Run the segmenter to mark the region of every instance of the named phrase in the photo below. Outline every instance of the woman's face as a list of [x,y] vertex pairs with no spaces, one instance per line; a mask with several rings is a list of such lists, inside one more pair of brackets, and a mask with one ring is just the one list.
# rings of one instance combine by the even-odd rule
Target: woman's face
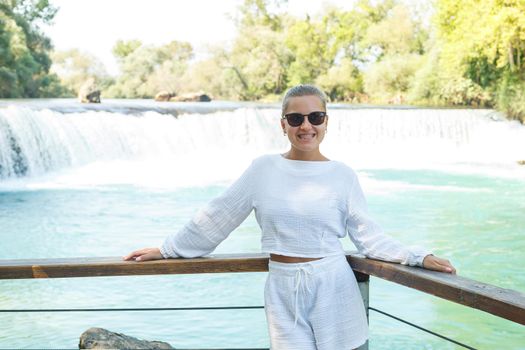
[[[325,136],[328,118],[326,116],[322,125],[311,125],[307,117],[305,117],[303,122],[300,126],[294,127],[290,126],[285,118],[281,120],[281,125],[291,143],[293,149],[302,152],[306,152],[319,151],[319,146]],[[320,99],[314,95],[292,97],[289,102],[284,114],[293,113],[299,113],[303,115],[307,115],[312,112],[319,111],[326,112]]]

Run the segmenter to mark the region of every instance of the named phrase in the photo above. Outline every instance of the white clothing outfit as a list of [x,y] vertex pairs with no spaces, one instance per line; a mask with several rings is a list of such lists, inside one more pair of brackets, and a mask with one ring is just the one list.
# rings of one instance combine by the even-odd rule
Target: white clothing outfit
[[281,263],[273,261],[269,262],[269,274],[265,288],[265,308],[272,349],[317,350],[327,350],[354,349],[365,343],[368,337],[368,327],[366,313],[354,274],[344,255],[337,255],[306,263]]
[[263,156],[255,159],[249,168],[221,195],[213,200],[196,214],[192,220],[176,233],[168,237],[160,249],[164,258],[184,257],[189,258],[202,256],[211,253],[234,229],[238,227],[253,209],[262,232],[262,252],[301,257],[323,257],[344,254],[340,239],[348,235],[361,254],[371,258],[394,262],[414,266],[421,266],[424,258],[430,252],[416,247],[409,249],[390,237],[384,234],[382,230],[368,215],[366,202],[355,172],[343,163],[335,161],[301,161],[289,160],[278,154]]
[[[361,254],[371,258],[411,265],[421,265],[428,251],[417,247],[409,249],[384,233],[381,229],[368,215],[366,202],[355,172],[343,163],[335,161],[302,161],[290,160],[276,154],[263,156],[254,160],[248,169],[222,194],[202,209],[179,231],[166,239],[160,250],[163,257],[198,257],[211,253],[254,209],[257,221],[262,231],[262,252],[289,256],[319,258],[341,256],[345,253],[339,239],[348,235]],[[352,339],[346,340],[334,349],[350,349],[367,337],[366,330],[366,320],[359,309],[363,307],[361,298],[354,295],[358,287],[348,263],[344,274],[341,266],[330,264],[330,272],[323,272],[333,289],[326,291],[316,274],[310,275],[306,269],[295,270],[295,277],[287,280],[288,269],[276,267],[282,265],[271,261],[265,302],[268,306],[267,313],[273,349],[303,349],[296,346],[289,347],[284,344],[286,336],[297,341],[299,333],[304,339],[304,349],[328,349],[329,338],[343,334],[342,330],[351,329]],[[309,299],[310,305],[293,304],[300,313],[294,313],[292,324],[297,330],[290,333],[288,326],[281,322],[291,322],[288,298],[300,298],[293,286],[310,280],[308,287],[316,292]],[[325,306],[326,299],[338,291],[342,293],[334,305]],[[343,312],[317,316],[318,312],[340,308]],[[278,292],[278,285],[289,285],[285,292]],[[344,288],[336,286],[340,279]],[[314,261],[304,266],[316,266]],[[347,306],[347,300],[356,305]],[[309,334],[301,331],[309,328]],[[335,328],[342,331],[335,334]],[[312,344],[312,333],[315,340]]]

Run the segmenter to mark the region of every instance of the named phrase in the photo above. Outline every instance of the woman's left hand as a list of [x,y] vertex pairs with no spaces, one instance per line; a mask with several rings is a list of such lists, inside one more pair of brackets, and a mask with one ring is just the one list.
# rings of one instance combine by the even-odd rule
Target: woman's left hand
[[456,270],[448,260],[432,255],[428,255],[424,258],[423,263],[423,267],[426,269],[449,273],[454,274],[456,274]]

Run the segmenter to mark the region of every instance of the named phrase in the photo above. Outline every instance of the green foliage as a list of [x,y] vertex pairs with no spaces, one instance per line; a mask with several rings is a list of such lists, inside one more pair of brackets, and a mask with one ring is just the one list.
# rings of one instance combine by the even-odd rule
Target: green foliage
[[39,97],[44,98],[64,97],[67,93],[64,87],[61,83],[60,78],[55,74],[48,74],[41,79],[40,84]]
[[484,88],[488,88],[499,80],[504,70],[499,68],[494,64],[489,61],[487,57],[483,56],[476,57],[467,58],[465,62],[464,76],[471,80],[480,86]]
[[244,89],[240,80],[233,66],[228,62],[226,54],[223,48],[214,48],[212,57],[202,61],[197,62],[191,66],[187,72],[183,75],[182,79],[185,83],[181,88],[181,92],[198,92],[200,91],[208,93],[216,99],[231,100],[240,100]]
[[379,50],[380,56],[387,55],[403,54],[415,51],[420,51],[421,42],[416,39],[416,24],[411,17],[408,9],[405,5],[398,4],[385,14],[387,15],[379,21],[369,26],[367,30],[364,42],[368,46],[374,47]]
[[380,61],[373,65],[365,74],[364,80],[365,92],[372,97],[372,100],[381,103],[387,102],[390,103],[398,103],[405,102],[415,74],[421,65],[422,61],[422,56],[415,54],[406,54],[402,55],[394,55],[386,56]]
[[496,104],[497,108],[505,112],[510,118],[519,120],[521,123],[525,123],[525,81],[519,79],[515,76],[507,73],[503,78],[501,83],[498,88]]
[[27,22],[31,23],[35,26],[38,27],[39,22],[48,24],[52,21],[58,10],[58,9],[50,4],[48,0],[3,0],[2,3],[4,4],[14,12],[24,18]]
[[43,23],[50,23],[57,10],[51,6],[47,0],[2,0],[0,4],[0,97],[6,98],[47,96],[54,91],[59,91],[55,88],[49,88],[56,83],[56,77],[49,76],[49,70],[51,63],[48,52],[52,49],[50,40],[40,32],[39,25]]
[[179,92],[183,84],[182,77],[187,70],[188,62],[192,57],[193,53],[190,43],[173,41],[165,45],[159,47],[142,45],[132,50],[122,50],[123,47],[133,47],[134,45],[122,45],[122,42],[118,43],[113,51],[119,53],[121,74],[117,79],[116,83],[107,90],[107,96],[111,97],[126,98],[149,98],[154,97],[159,91]]
[[142,45],[142,43],[138,40],[132,40],[128,41],[118,40],[115,44],[112,50],[113,55],[119,59],[123,59],[126,57]]
[[424,44],[428,37],[427,32],[413,16],[405,5],[392,1],[386,1],[379,5],[373,6],[362,2],[361,6],[367,10],[366,23],[368,23],[365,33],[359,44],[366,56],[360,61],[366,64],[366,68],[362,73],[364,77],[364,90],[371,100],[380,103],[401,103],[407,100],[414,77],[424,61]]
[[115,42],[113,52],[120,66],[120,75],[113,82],[96,58],[76,50],[55,53],[53,69],[61,78],[49,73],[51,42],[40,33],[39,26],[52,20],[57,10],[46,0],[0,0],[0,97],[73,95],[84,80],[93,76],[103,88],[105,97],[136,98],[149,98],[161,91],[180,93],[202,91],[220,99],[267,101],[277,99],[287,88],[300,83],[316,83],[327,93],[332,101],[453,105],[496,106],[512,117],[524,121],[525,67],[525,0],[434,0],[432,26],[425,26],[421,9],[426,6],[421,2],[408,2],[404,0],[357,0],[349,11],[330,6],[316,17],[296,18],[286,14],[286,0],[243,0],[235,17],[238,34],[231,45],[211,48],[207,59],[192,63],[193,51],[190,44],[176,41],[160,46],[147,46],[136,40]]
[[491,102],[491,98],[490,94],[477,84],[471,80],[466,78],[457,78],[443,83],[439,92],[439,98],[444,101],[448,105],[460,105],[483,106],[490,106]]
[[362,102],[358,99],[363,89],[363,83],[362,76],[359,71],[350,58],[344,58],[339,64],[331,67],[326,73],[319,76],[316,80],[316,84],[324,90],[332,101]]
[[289,85],[296,85],[302,83],[313,83],[321,75],[327,72],[332,65],[335,57],[335,48],[327,32],[325,23],[321,22],[314,22],[307,18],[306,20],[296,22],[289,28],[286,40],[286,44],[293,54],[294,58],[288,70],[288,77]]
[[459,2],[450,0],[439,0],[436,4],[436,13],[435,20],[438,37],[437,43],[440,48],[439,69],[441,73],[439,96],[446,103],[473,105],[491,105],[495,103],[497,107],[507,112],[509,116],[523,120],[523,101],[525,74],[523,59],[525,48],[525,0],[468,0]]
[[435,46],[430,51],[421,56],[420,68],[415,72],[411,82],[411,86],[407,98],[410,103],[430,105],[438,105],[444,103],[439,98],[436,92],[440,90],[440,85],[439,56],[439,52]]
[[237,26],[240,28],[245,28],[261,26],[270,28],[273,31],[280,31],[283,27],[283,18],[271,10],[277,10],[286,3],[286,0],[244,0],[243,4],[239,6],[240,19],[237,20]]
[[[467,65],[482,63],[485,69],[489,68],[494,71],[498,69],[508,69],[512,71],[522,71],[524,67],[522,59],[519,63],[518,57],[522,57],[525,49],[525,0],[468,0],[459,2],[451,0],[439,0],[437,4],[436,22],[443,47],[444,66],[450,73],[464,72]],[[492,74],[497,78],[499,74]]]
[[238,29],[238,34],[232,45],[231,49],[219,48],[214,48],[211,53],[211,57],[201,62],[197,62],[184,74],[183,78],[186,82],[176,92],[195,91],[201,90],[210,93],[214,96],[229,99],[252,100],[259,100],[271,95],[282,94],[287,86],[287,72],[291,59],[291,52],[284,43],[285,39],[285,30],[290,20],[287,16],[276,12],[283,5],[284,1],[245,0],[240,7],[236,22]]
[[330,38],[330,42],[336,52],[336,58],[338,55],[346,57],[352,60],[361,62],[365,60],[366,53],[365,48],[361,46],[363,38],[370,23],[368,18],[368,14],[358,11],[342,11],[336,8],[329,8],[323,16],[322,20],[328,37]]
[[269,27],[256,25],[258,26],[243,29],[243,34],[238,37],[231,52],[229,61],[230,65],[226,65],[225,68],[233,70],[237,76],[239,83],[236,85],[243,88],[238,90],[240,98],[246,100],[255,100],[260,99],[269,94],[280,94],[286,89],[287,71],[292,55],[284,43],[284,33],[274,31]]
[[92,55],[87,53],[82,52],[76,49],[56,52],[52,53],[53,65],[51,70],[60,77],[60,82],[63,87],[62,96],[72,97],[77,96],[80,88],[89,78],[94,78],[98,86],[102,89],[107,88],[112,82],[112,80],[106,71],[102,62]]

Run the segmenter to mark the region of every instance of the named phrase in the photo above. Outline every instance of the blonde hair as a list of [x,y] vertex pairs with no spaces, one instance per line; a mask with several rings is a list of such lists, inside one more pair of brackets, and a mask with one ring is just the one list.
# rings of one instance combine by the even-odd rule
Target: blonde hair
[[305,84],[300,84],[289,89],[286,93],[283,99],[282,106],[282,116],[284,116],[285,112],[288,107],[289,102],[291,98],[295,97],[306,96],[317,96],[320,100],[325,111],[326,111],[326,106],[328,99],[325,93],[317,87],[313,85]]

